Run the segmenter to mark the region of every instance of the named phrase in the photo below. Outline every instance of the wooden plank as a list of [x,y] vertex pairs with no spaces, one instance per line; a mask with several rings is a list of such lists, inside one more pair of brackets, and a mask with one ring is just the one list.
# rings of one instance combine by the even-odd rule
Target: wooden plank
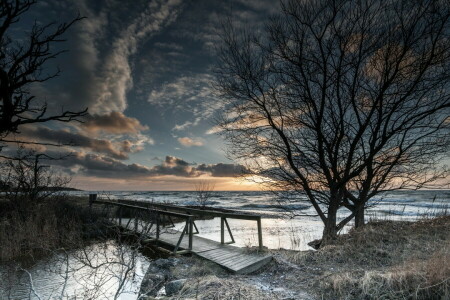
[[272,256],[268,256],[251,265],[241,268],[234,268],[230,270],[238,274],[246,274],[254,272],[258,270],[262,267],[269,263],[272,259]]
[[248,256],[240,259],[238,259],[234,261],[229,261],[225,262],[227,267],[232,268],[245,267],[257,262],[264,258],[265,257]]
[[241,254],[242,253],[230,252],[218,252],[205,254],[204,252],[199,254],[201,256],[209,259],[222,260],[223,260],[230,257],[240,256]]
[[230,264],[231,264],[235,262],[249,260],[254,257],[241,253],[239,253],[239,256],[235,257],[235,259],[236,260],[232,261],[226,258],[220,260],[223,262],[226,263],[226,262],[230,262]]
[[222,266],[225,266],[225,263],[222,261],[229,259],[235,259],[240,255],[236,254],[229,254],[231,255],[225,258],[221,257],[217,258],[210,258],[202,256],[200,257],[202,257],[218,264]]
[[[273,258],[270,256],[265,256],[255,253],[249,253],[238,247],[225,244],[202,237],[196,236],[192,236],[192,248],[191,252],[202,258],[213,262],[232,272],[240,274],[245,274],[253,272],[257,270],[269,262]],[[179,241],[179,249],[184,252],[189,249],[189,238],[186,234],[180,242],[180,238],[181,232],[173,229],[167,229],[161,228],[159,238],[157,241],[175,248]],[[129,224],[132,226],[126,226],[130,230],[142,234],[146,237],[154,240],[154,233],[146,233],[144,224],[134,224],[131,222],[131,218],[124,218],[121,220],[113,220],[119,224]]]
[[250,259],[247,257],[243,257],[242,254],[238,254],[234,256],[224,257],[220,257],[216,260],[222,265],[227,266],[230,264],[232,264],[237,261],[244,261]]

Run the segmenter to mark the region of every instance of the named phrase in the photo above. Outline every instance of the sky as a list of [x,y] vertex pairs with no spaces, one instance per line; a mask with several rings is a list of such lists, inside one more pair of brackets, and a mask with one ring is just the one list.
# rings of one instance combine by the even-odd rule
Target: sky
[[264,20],[279,10],[278,1],[244,0],[137,0],[133,1],[113,0],[41,0],[28,11],[12,29],[18,41],[23,40],[34,22],[44,25],[50,22],[68,22],[79,14],[85,18],[73,25],[65,35],[66,42],[58,44],[54,50],[68,50],[47,65],[49,73],[58,68],[62,71],[59,77],[30,88],[39,101],[47,101],[50,112],[59,112],[63,109],[76,111],[89,108],[89,116],[81,123],[49,123],[21,128],[16,139],[75,145],[59,147],[39,146],[37,150],[46,152],[55,156],[70,153],[65,159],[51,162],[59,171],[72,176],[72,187],[88,190],[192,190],[200,179],[214,182],[216,190],[258,190],[258,186],[240,176],[246,171],[243,166],[227,157],[227,144],[214,130],[214,116],[223,106],[213,87],[216,50],[220,43],[219,31],[222,23],[229,17],[236,26],[256,30],[263,28]]

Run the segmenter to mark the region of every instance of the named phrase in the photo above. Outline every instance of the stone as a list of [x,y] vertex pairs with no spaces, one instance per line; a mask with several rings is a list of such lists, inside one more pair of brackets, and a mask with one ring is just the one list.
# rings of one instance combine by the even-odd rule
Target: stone
[[166,294],[167,296],[171,296],[179,292],[183,287],[186,281],[186,279],[179,279],[181,280],[176,280],[169,282],[165,285]]
[[152,274],[147,272],[142,281],[140,289],[140,294],[143,295],[150,295],[155,293],[155,289],[162,285],[162,284],[165,280],[165,276],[161,274]]

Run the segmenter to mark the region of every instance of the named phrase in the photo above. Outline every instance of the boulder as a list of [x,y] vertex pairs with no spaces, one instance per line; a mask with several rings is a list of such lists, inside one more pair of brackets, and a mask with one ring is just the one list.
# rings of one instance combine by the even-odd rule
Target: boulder
[[156,294],[157,289],[163,284],[165,280],[165,276],[161,274],[151,274],[147,272],[142,281],[140,289],[140,295],[149,295]]
[[179,292],[183,287],[186,281],[186,279],[179,279],[181,280],[176,280],[168,282],[165,286],[166,294],[167,296],[171,296]]

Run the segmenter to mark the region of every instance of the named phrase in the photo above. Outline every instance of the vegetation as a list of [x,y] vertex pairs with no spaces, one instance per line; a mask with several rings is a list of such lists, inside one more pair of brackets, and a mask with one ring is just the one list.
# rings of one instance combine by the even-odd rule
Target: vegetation
[[47,111],[47,104],[35,100],[35,95],[30,94],[30,86],[34,83],[42,83],[59,75],[59,70],[52,72],[44,72],[44,67],[48,62],[64,52],[64,50],[54,51],[54,45],[65,40],[61,36],[75,23],[83,18],[77,17],[67,23],[58,24],[52,23],[41,25],[35,22],[28,35],[21,40],[11,38],[9,32],[14,30],[14,24],[37,2],[33,0],[1,0],[0,5],[0,141],[8,141],[4,138],[13,133],[17,133],[21,125],[40,123],[55,120],[65,122],[76,120],[87,114],[87,109],[78,112],[64,111],[58,114],[49,115]]
[[450,295],[450,239],[447,233],[450,229],[450,216],[444,216],[431,219],[420,220],[415,222],[383,221],[371,222],[362,228],[354,229],[347,234],[339,236],[333,245],[329,245],[314,252],[288,252],[284,254],[289,260],[305,270],[317,270],[307,280],[310,287],[316,294],[326,298],[351,299],[447,299]]
[[[222,97],[225,108],[217,123],[231,146],[231,155],[242,161],[276,191],[289,191],[288,200],[301,201],[297,193],[304,193],[324,224],[323,245],[337,238],[337,232],[354,218],[357,227],[364,225],[364,213],[370,199],[381,192],[394,189],[423,187],[446,175],[447,170],[439,164],[444,157],[448,156],[450,92],[448,86],[450,67],[450,43],[448,36],[450,29],[450,10],[446,1],[378,0],[361,1],[345,0],[297,1],[282,1],[282,13],[273,17],[263,33],[255,34],[226,25],[222,36],[224,44],[220,52],[216,86]],[[342,220],[337,219],[338,209],[348,209],[348,216]]]
[[207,181],[198,181],[195,185],[196,199],[197,203],[203,208],[205,208],[208,203],[208,201],[211,197],[214,190],[215,186],[214,184]]
[[[89,234],[94,228],[95,223],[87,208],[83,209],[71,203],[68,198],[60,195],[50,197],[41,202],[25,212],[12,208],[7,202],[1,201],[0,226],[0,261],[7,262],[20,261],[23,259],[30,259],[38,257],[42,255],[46,256],[59,250],[78,248],[83,245],[85,245],[88,238],[92,238]],[[96,230],[101,228],[95,227]]]

